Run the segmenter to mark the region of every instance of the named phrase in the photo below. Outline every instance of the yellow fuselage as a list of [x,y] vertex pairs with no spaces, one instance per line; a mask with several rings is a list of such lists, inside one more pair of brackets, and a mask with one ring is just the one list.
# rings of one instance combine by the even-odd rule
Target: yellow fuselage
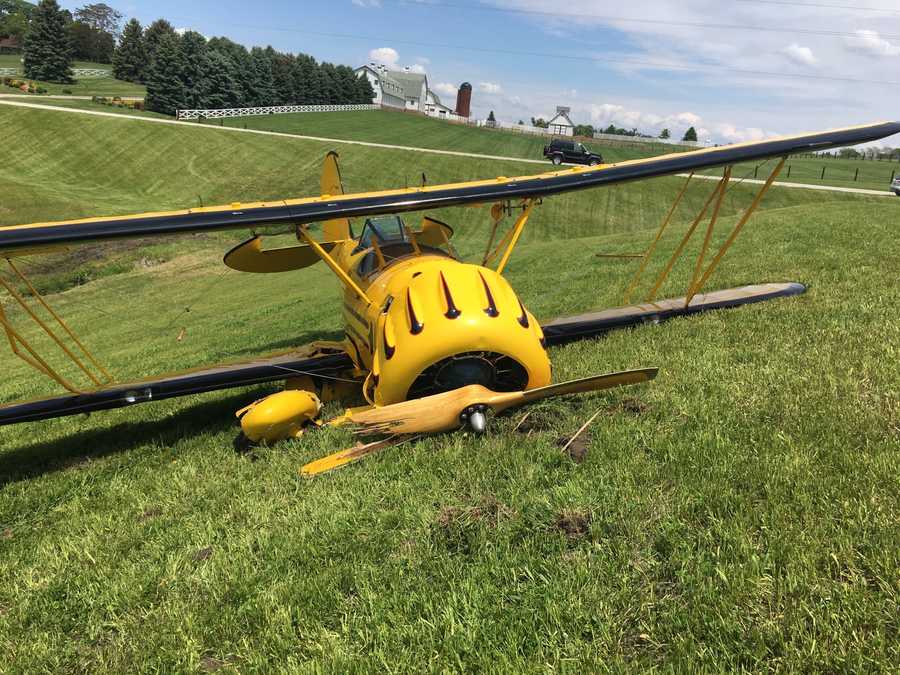
[[376,405],[389,405],[409,398],[476,383],[500,390],[518,390],[544,386],[551,382],[550,364],[539,323],[525,308],[507,281],[493,270],[477,265],[462,263],[432,248],[390,260],[387,264],[360,269],[364,257],[374,255],[372,249],[360,250],[349,240],[332,252],[335,260],[368,296],[368,301],[348,287],[344,294],[343,312],[350,352],[360,368],[370,372],[365,387],[365,396]]

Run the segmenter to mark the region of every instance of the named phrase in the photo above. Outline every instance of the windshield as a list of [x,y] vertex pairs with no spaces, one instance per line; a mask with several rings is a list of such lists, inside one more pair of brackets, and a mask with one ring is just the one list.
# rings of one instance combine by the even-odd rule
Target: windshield
[[367,219],[359,239],[359,249],[371,248],[372,244],[372,238],[376,237],[378,241],[379,245],[395,242],[402,242],[406,240],[404,225],[400,217],[396,215],[389,215],[374,217]]

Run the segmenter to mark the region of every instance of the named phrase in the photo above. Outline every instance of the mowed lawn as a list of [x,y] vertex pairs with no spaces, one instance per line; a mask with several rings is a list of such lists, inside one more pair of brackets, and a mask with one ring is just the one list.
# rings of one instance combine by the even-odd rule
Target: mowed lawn
[[[543,158],[542,148],[549,143],[549,138],[452,123],[416,114],[385,110],[332,113],[296,113],[211,120],[205,123],[313,136],[474,153],[539,160]],[[586,145],[603,155],[605,161],[611,162],[684,150],[685,148],[660,144],[620,143],[612,144],[589,140]]]
[[[900,161],[874,161],[804,156],[799,158],[793,157],[788,159],[778,178],[779,181],[788,182],[889,191],[893,177],[900,174]],[[735,177],[766,179],[778,162],[770,161],[764,164],[739,164],[734,167],[733,173]],[[703,172],[712,175],[721,175],[721,169]]]
[[[609,669],[891,671],[898,660],[900,374],[895,367],[900,339],[896,202],[775,189],[711,281],[711,287],[793,279],[809,285],[804,296],[627,331],[552,350],[556,381],[626,368],[659,365],[660,378],[646,386],[540,404],[517,432],[520,413],[494,420],[486,436],[446,435],[411,443],[312,482],[298,478],[299,465],[353,442],[345,430],[325,430],[276,447],[240,454],[232,450],[236,409],[272,388],[241,389],[105,413],[0,429],[0,670],[145,671],[315,669],[330,671],[394,670],[593,671]],[[103,260],[130,263],[50,298],[118,375],[125,377],[244,356],[339,335],[337,283],[321,265],[295,274],[250,276],[222,270],[220,255],[246,232],[152,243],[151,254],[116,250]],[[194,205],[197,193],[208,203],[314,192],[324,144],[45,112],[0,110],[0,122],[28,144],[0,169],[1,223]],[[509,279],[531,311],[544,318],[617,304],[635,263],[594,256],[643,249],[681,181],[670,179],[545,200],[509,267]],[[408,152],[340,147],[345,179],[353,190],[401,183]],[[411,160],[441,180],[507,171],[503,163],[420,155]],[[456,226],[462,250],[473,255],[485,245],[487,212],[464,208],[440,214]],[[53,390],[17,360],[3,356],[2,401]],[[559,444],[599,409],[583,462],[561,454]],[[650,272],[659,271],[688,223],[688,207],[662,242]],[[730,226],[753,192],[739,185],[726,200],[723,226]],[[686,260],[664,291],[679,294],[692,272]],[[713,185],[697,185],[688,201],[699,203]]]
[[[62,84],[33,80],[37,84],[46,89],[48,94],[61,95],[96,96],[144,97],[146,93],[146,86],[115,79],[111,75],[107,77],[86,77],[78,79],[74,83]],[[0,68],[17,68],[19,72],[18,78],[23,78],[22,72],[21,54],[1,54],[0,59]],[[73,68],[95,69],[112,71],[113,65],[82,61],[74,61]],[[16,94],[17,90],[0,85],[0,94]],[[34,98],[39,99],[41,95],[35,94]]]

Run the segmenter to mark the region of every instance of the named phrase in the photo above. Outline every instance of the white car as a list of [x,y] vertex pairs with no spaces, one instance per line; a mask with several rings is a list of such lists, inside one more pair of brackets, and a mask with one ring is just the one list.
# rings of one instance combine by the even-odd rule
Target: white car
[[891,188],[895,194],[895,195],[900,196],[900,177],[896,177],[893,181],[891,185]]

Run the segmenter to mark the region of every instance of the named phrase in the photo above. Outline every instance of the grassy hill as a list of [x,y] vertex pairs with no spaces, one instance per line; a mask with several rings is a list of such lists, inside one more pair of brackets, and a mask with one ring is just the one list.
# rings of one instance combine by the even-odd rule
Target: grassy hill
[[[387,110],[355,111],[323,114],[299,113],[222,119],[224,125],[305,135],[484,154],[535,159],[542,159],[542,149],[548,142],[548,138],[531,136],[510,131],[489,129],[456,124],[415,114]],[[592,148],[601,150],[606,161],[617,161],[683,150],[680,146],[669,146],[661,144],[616,143],[586,143]]]
[[[36,83],[46,89],[48,94],[56,95],[99,96],[142,97],[146,96],[146,89],[143,85],[117,80],[111,76],[95,78],[82,78],[71,84],[60,84],[35,80]],[[21,74],[21,54],[0,54],[0,68],[18,68]],[[81,61],[75,61],[72,68],[83,68],[107,70],[112,71],[112,65]],[[7,87],[0,86],[0,94],[7,93],[16,93],[16,91]],[[33,97],[39,98],[40,94]]]
[[[802,297],[624,332],[552,350],[556,380],[657,363],[662,373],[653,385],[536,406],[526,432],[513,430],[521,416],[497,419],[483,439],[459,434],[420,440],[314,482],[299,480],[297,466],[352,442],[346,431],[331,429],[244,456],[233,451],[234,410],[259,396],[261,389],[238,390],[77,418],[0,428],[0,670],[176,671],[226,669],[420,670],[425,662],[454,669],[514,671],[636,669],[890,671],[897,660],[897,540],[900,377],[893,366],[900,338],[896,202],[775,189],[710,284],[721,287],[765,280],[798,280],[810,286]],[[313,192],[326,144],[0,107],[0,124],[22,143],[0,170],[0,223],[142,210]],[[105,252],[121,269],[51,298],[117,375],[125,377],[257,353],[338,334],[337,284],[321,265],[297,274],[249,276],[223,270],[219,259],[238,232],[159,243],[139,250]],[[533,312],[549,317],[617,303],[633,263],[594,257],[594,253],[641,250],[680,181],[668,179],[546,200],[509,266],[509,278]],[[343,174],[351,189],[400,184],[424,169],[432,181],[519,171],[522,165],[343,146]],[[49,387],[20,362],[4,355],[0,400],[37,395]],[[481,250],[486,213],[463,208],[442,218],[457,225],[464,252]],[[558,443],[600,408],[583,463],[560,454]],[[728,196],[724,225],[730,225],[751,194],[741,185]],[[662,242],[656,271],[685,228],[686,213]],[[679,267],[666,292],[678,293],[691,273]]]

